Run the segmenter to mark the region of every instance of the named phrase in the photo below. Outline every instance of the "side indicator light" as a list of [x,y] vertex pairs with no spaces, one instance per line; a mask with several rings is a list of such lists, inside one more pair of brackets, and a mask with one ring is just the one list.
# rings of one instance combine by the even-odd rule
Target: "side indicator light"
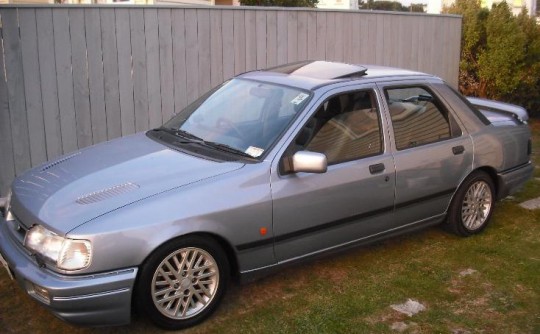
[[267,228],[265,227],[261,227],[260,230],[260,234],[261,236],[265,236],[267,233]]

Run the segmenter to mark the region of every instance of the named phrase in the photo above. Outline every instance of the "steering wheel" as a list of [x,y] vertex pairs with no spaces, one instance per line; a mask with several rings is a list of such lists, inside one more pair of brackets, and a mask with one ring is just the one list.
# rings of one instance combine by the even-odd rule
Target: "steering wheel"
[[243,134],[233,122],[229,119],[221,117],[216,122],[216,126],[219,128],[225,128],[232,129],[239,138],[244,139],[245,139]]

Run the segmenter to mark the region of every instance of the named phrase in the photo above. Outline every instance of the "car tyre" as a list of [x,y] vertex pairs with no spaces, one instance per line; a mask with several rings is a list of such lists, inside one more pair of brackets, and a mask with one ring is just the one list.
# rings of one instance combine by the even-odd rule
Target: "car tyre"
[[467,177],[457,191],[450,207],[447,221],[447,225],[450,230],[456,234],[462,236],[468,236],[479,233],[488,225],[495,205],[495,188],[492,178],[486,173],[482,171],[476,171]]
[[198,324],[207,318],[215,311],[222,299],[228,284],[230,271],[227,257],[221,246],[212,239],[196,236],[187,236],[169,242],[159,248],[150,256],[142,267],[136,289],[138,306],[155,324],[164,329],[175,330],[186,328]]

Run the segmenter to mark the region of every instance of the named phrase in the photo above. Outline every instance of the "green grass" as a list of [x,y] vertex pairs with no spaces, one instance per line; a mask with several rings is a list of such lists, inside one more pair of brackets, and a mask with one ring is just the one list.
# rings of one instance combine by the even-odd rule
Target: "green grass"
[[[435,227],[413,234],[391,239],[371,246],[356,249],[284,270],[267,278],[245,286],[231,285],[221,307],[211,319],[196,327],[189,329],[183,333],[392,333],[391,325],[396,322],[403,322],[409,326],[405,333],[449,333],[460,330],[472,333],[540,333],[540,210],[529,211],[517,206],[520,201],[540,196],[540,181],[534,178],[515,196],[498,203],[491,225],[480,235],[462,239]],[[30,298],[10,280],[5,272],[0,271],[0,333],[115,333],[119,332],[140,333],[162,333],[145,319],[137,316],[130,326],[95,329],[74,327],[57,319]],[[409,318],[392,310],[389,305],[405,302],[409,297],[426,305],[427,310]],[[531,123],[534,135],[534,160],[540,162],[540,121]],[[477,271],[473,274],[461,277],[460,272],[469,268]],[[536,169],[535,176],[540,178],[540,169]]]

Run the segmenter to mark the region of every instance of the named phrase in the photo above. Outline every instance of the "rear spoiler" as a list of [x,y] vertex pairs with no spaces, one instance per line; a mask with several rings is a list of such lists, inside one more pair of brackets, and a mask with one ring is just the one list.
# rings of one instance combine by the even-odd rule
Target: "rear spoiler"
[[476,107],[481,110],[491,111],[506,114],[511,114],[515,118],[522,122],[527,122],[529,118],[528,114],[525,108],[523,108],[517,105],[480,98],[472,97],[467,97],[470,103]]

